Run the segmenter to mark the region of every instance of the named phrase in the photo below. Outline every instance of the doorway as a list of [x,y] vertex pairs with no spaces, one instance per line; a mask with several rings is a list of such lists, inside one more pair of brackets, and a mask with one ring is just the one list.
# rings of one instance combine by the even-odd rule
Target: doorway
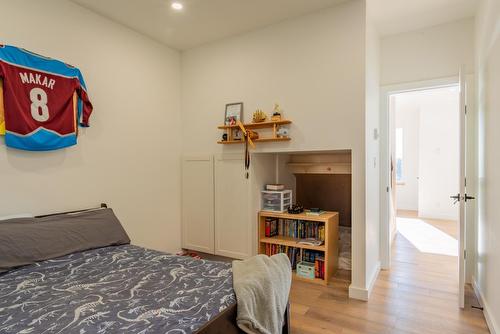
[[406,92],[393,93],[389,95],[390,152],[393,162],[394,185],[391,194],[393,198],[395,217],[393,229],[392,257],[393,265],[389,275],[404,276],[411,272],[411,278],[401,283],[421,289],[438,292],[449,299],[449,304],[455,306],[459,301],[459,271],[457,266],[459,250],[459,208],[449,196],[459,192],[460,138],[460,121],[459,117],[460,89],[456,83],[448,86],[427,88]]
[[395,233],[404,238],[419,251],[425,254],[447,257],[452,264],[456,263],[458,254],[458,223],[459,215],[458,206],[450,200],[450,195],[459,193],[459,166],[460,162],[459,147],[460,125],[458,112],[460,93],[458,84],[444,87],[429,88],[390,95],[390,130],[391,134],[390,149],[394,167],[395,186],[393,190],[396,216]]
[[[454,166],[450,165],[450,160],[443,163],[437,163],[442,160],[434,160],[432,172],[443,166],[446,175],[450,173],[450,168],[458,168],[459,197],[459,202],[455,209],[459,216],[459,224],[450,224],[457,227],[458,239],[458,249],[455,266],[458,262],[459,293],[459,305],[463,308],[464,283],[465,243],[473,239],[465,239],[465,205],[466,201],[465,178],[466,170],[473,175],[473,169],[465,169],[465,165],[473,166],[473,151],[466,153],[465,145],[471,145],[470,137],[466,135],[470,124],[465,121],[467,94],[474,91],[466,88],[464,72],[462,70],[460,76],[447,78],[381,87],[381,129],[380,133],[381,147],[381,182],[387,186],[381,188],[381,268],[387,270],[391,269],[391,257],[396,255],[390,250],[398,234],[397,213],[398,209],[397,194],[398,186],[405,184],[405,165],[412,164],[407,161],[408,155],[408,148],[398,151],[399,156],[396,160],[396,121],[394,113],[390,114],[389,110],[394,107],[396,95],[404,93],[412,93],[416,94],[432,92],[436,94],[442,89],[453,95],[458,86],[458,98],[452,98],[459,107],[454,110],[459,126],[458,135],[455,139],[459,154],[459,162]],[[423,159],[418,156],[416,192],[413,192],[413,209],[404,211],[400,209],[405,205],[400,201],[399,205],[400,213],[400,218],[425,220],[435,213],[435,209],[441,207],[439,220],[454,221],[454,217],[443,213],[444,209],[439,201],[435,201],[436,190],[429,196],[424,196],[429,193],[427,185],[437,182],[422,182],[422,175],[429,181],[433,179],[426,169],[420,170],[421,164],[420,160],[427,159],[431,156],[446,155],[450,150],[443,151],[438,147],[431,146],[437,142],[433,135],[428,134],[437,128],[437,134],[449,134],[447,128],[450,123],[450,119],[445,117],[432,121],[432,117],[428,117],[431,121],[424,119],[422,123],[418,117],[419,122],[413,121],[410,132],[417,129],[419,133],[426,133],[422,139],[423,146],[418,149],[418,155],[425,153]],[[451,207],[450,193],[437,196]],[[435,227],[434,231],[440,229],[424,221],[421,226]],[[399,131],[399,137],[404,137],[404,129]],[[472,77],[467,75],[467,82],[471,83]],[[467,210],[467,215],[473,214],[473,210]],[[397,167],[398,160],[400,165],[399,171]],[[413,175],[407,170],[406,175]],[[415,232],[416,226],[411,226]]]

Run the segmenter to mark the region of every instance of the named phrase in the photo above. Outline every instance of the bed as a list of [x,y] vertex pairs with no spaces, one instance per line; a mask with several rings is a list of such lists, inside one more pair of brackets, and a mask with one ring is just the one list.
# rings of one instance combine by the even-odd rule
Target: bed
[[[0,274],[0,333],[81,333],[202,333],[206,334],[219,333],[229,334],[242,332],[236,326],[236,300],[232,285],[232,272],[230,263],[202,260],[168,254],[128,244],[121,244],[76,251],[19,267]],[[288,333],[288,321],[286,321],[283,332]],[[284,317],[288,320],[288,312]]]

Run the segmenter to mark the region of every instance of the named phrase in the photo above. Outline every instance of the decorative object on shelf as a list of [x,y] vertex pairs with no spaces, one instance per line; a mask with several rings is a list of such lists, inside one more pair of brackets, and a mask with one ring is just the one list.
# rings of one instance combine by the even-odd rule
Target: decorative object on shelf
[[255,148],[255,145],[252,140],[251,136],[249,132],[251,130],[247,130],[241,121],[238,121],[237,124],[242,133],[244,137],[245,145],[244,163],[245,173],[245,178],[248,179],[249,177],[250,157],[249,149],[249,145],[253,148]]
[[298,204],[295,204],[288,208],[288,213],[291,214],[299,214],[303,212],[304,212],[304,207]]
[[239,129],[235,129],[234,132],[233,140],[237,141],[241,141],[242,139],[242,131]]
[[277,137],[282,138],[287,138],[289,134],[288,128],[284,127],[281,127],[277,130],[276,135]]
[[238,103],[234,103],[226,104],[225,113],[224,124],[227,125],[236,125],[238,121],[242,121],[243,113],[243,104],[244,103],[240,102]]
[[255,131],[251,130],[247,130],[247,134],[250,139],[254,140],[259,138],[259,134]]
[[267,117],[267,116],[261,109],[257,109],[253,114],[253,116],[252,121],[255,123],[260,123],[265,121]]
[[282,111],[279,104],[275,102],[273,112],[271,119],[273,121],[280,121],[282,118]]
[[225,132],[222,136],[222,141],[227,141],[228,139],[228,134],[226,133]]

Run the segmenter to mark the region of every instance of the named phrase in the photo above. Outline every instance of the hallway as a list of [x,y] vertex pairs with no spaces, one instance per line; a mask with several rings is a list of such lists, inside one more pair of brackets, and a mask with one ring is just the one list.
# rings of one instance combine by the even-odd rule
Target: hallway
[[[424,333],[428,334],[455,333],[471,334],[476,333],[489,333],[482,312],[470,306],[478,304],[471,289],[467,289],[466,305],[465,310],[458,309],[458,276],[455,256],[427,253],[423,252],[401,234],[397,232],[392,249],[392,270],[381,272],[375,285],[369,303],[348,299],[348,290],[349,282],[338,280],[326,287],[318,286],[300,281],[294,281],[291,295],[292,315],[292,333],[352,333]],[[456,225],[448,221],[422,220],[424,224],[443,232],[448,236],[456,239]]]

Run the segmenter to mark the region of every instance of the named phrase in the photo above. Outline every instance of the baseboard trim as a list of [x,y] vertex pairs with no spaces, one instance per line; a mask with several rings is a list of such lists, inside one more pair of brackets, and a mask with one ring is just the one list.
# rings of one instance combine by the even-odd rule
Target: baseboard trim
[[377,261],[375,269],[372,273],[368,286],[368,298],[369,298],[371,294],[375,284],[378,278],[379,274],[381,270],[381,262],[379,261]]
[[349,286],[349,298],[364,301],[368,301],[369,294],[367,289],[352,286]]
[[379,260],[376,265],[376,267],[371,276],[368,286],[368,288],[361,288],[350,285],[349,288],[349,298],[354,299],[365,301],[368,301],[381,269],[381,264]]
[[481,306],[483,307],[483,312],[486,322],[491,334],[500,334],[500,328],[493,317],[492,318],[492,313],[490,312],[489,307],[477,284],[476,279],[474,276],[472,279],[472,283],[473,289]]

